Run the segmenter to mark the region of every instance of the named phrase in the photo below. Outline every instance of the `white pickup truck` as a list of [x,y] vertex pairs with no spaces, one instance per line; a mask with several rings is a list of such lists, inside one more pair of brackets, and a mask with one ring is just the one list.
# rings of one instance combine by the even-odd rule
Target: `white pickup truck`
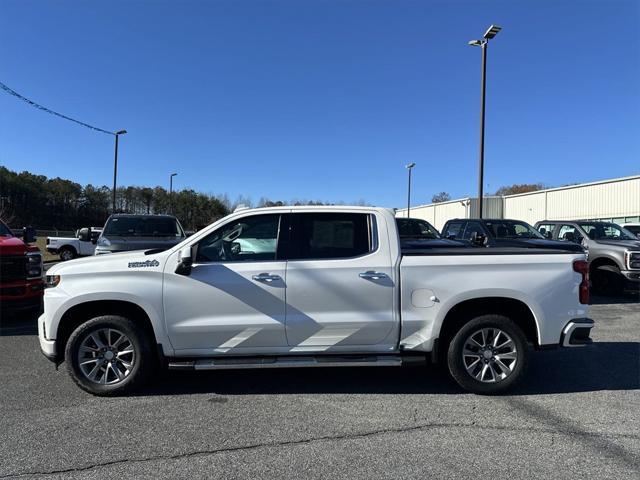
[[102,228],[98,227],[91,227],[91,239],[86,241],[79,238],[79,232],[77,229],[74,237],[46,237],[46,247],[47,251],[54,255],[58,255],[62,261],[67,261],[82,256],[93,256],[96,246],[95,241],[100,235]]
[[202,370],[211,369],[332,366],[399,366],[405,363],[444,361],[457,384],[470,391],[487,394],[503,392],[523,376],[530,350],[588,344],[593,321],[587,318],[588,268],[584,254],[574,251],[507,248],[440,247],[402,251],[396,223],[392,210],[360,207],[275,207],[236,211],[169,249],[129,252],[93,257],[56,265],[47,272],[43,314],[38,321],[40,346],[45,356],[58,364],[66,360],[69,373],[80,388],[98,395],[121,394],[138,387],[159,367]]

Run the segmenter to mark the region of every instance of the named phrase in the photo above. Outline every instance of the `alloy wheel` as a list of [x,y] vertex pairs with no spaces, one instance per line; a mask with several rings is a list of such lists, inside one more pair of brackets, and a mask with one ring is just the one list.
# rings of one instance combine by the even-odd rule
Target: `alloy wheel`
[[116,384],[123,381],[131,373],[136,361],[136,353],[132,340],[119,330],[105,327],[91,332],[84,338],[80,344],[77,355],[78,365],[85,378],[94,383],[103,385]]
[[515,343],[511,337],[501,329],[488,327],[480,329],[468,336],[464,343],[462,354],[463,365],[470,376],[483,383],[497,383],[503,381],[513,373],[518,360],[518,352]]

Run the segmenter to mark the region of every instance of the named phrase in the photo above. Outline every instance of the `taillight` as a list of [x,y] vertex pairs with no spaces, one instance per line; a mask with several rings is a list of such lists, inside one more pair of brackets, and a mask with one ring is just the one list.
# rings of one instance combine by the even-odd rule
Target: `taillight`
[[589,265],[587,261],[581,260],[577,260],[573,262],[573,270],[581,274],[582,278],[581,282],[579,286],[579,300],[581,304],[588,304],[590,299],[589,294]]

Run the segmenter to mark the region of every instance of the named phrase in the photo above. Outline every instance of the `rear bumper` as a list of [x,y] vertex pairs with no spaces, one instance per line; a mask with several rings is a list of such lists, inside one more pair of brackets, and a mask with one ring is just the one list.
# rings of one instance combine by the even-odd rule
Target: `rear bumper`
[[595,324],[594,321],[588,318],[582,318],[580,319],[575,319],[569,322],[564,328],[561,335],[560,344],[563,347],[577,347],[587,345],[593,342],[590,337],[590,333]]

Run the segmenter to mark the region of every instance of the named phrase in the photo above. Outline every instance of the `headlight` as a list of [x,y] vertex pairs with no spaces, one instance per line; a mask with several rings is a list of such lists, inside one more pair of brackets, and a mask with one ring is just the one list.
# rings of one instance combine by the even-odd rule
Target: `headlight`
[[60,282],[61,277],[58,275],[46,275],[45,280],[46,289],[47,288],[52,288],[57,286]]
[[640,269],[640,251],[626,251],[625,254],[625,258],[627,266],[630,269]]
[[27,278],[31,279],[34,278],[41,278],[43,269],[42,264],[42,257],[40,253],[36,252],[31,252],[27,254],[27,262],[26,266],[27,272]]
[[108,238],[103,237],[99,237],[97,244],[99,246],[110,246],[111,244],[111,243],[108,239]]

